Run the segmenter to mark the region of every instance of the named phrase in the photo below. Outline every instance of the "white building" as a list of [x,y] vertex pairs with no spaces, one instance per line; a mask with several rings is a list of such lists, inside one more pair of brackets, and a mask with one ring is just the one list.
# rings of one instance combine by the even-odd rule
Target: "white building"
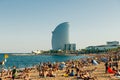
[[110,41],[112,42],[107,42],[107,45],[119,45],[119,42],[117,41]]
[[119,42],[117,41],[110,41],[112,42],[107,42],[107,44],[105,45],[94,46],[90,46],[86,47],[86,50],[91,50],[92,49],[97,50],[95,49],[99,50],[103,50],[114,49],[120,47]]
[[76,49],[76,44],[72,43],[74,44],[65,44],[64,46],[64,50],[66,50],[75,51]]

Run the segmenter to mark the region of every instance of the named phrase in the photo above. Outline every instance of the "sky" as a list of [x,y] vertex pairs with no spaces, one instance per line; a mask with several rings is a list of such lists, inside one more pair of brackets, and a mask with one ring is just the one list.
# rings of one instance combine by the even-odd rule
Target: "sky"
[[52,36],[52,32],[55,28],[55,27],[61,23],[65,22],[69,22],[70,26],[70,42],[72,43],[76,43],[77,49],[82,49],[88,46],[102,45],[106,44],[106,41],[120,41],[120,0],[0,0],[0,53],[11,52],[30,52],[33,50],[50,50],[52,47],[51,42]]

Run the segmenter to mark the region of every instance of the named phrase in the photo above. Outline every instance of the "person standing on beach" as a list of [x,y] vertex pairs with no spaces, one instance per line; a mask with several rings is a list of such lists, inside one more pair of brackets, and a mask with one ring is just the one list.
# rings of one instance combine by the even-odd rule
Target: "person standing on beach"
[[115,64],[116,69],[118,70],[118,61],[116,61]]
[[43,64],[41,62],[38,67],[39,76],[41,77],[41,75]]
[[105,62],[105,73],[107,73],[108,67],[108,62]]
[[9,66],[8,68],[7,75],[10,76],[11,74],[11,70]]
[[114,67],[113,66],[112,62],[110,62],[109,65],[110,68]]
[[12,80],[14,80],[15,79],[17,70],[16,71],[16,66],[13,66],[12,75]]

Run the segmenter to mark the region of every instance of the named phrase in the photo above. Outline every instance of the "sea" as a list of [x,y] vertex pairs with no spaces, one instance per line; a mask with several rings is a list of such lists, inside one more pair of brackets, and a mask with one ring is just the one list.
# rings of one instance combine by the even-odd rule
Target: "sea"
[[[68,55],[70,56],[66,55],[21,55],[17,54],[19,55],[10,54],[9,52],[8,57],[6,60],[5,64],[2,66],[7,69],[9,67],[17,66],[16,67],[18,68],[31,67],[40,63],[41,61],[41,63],[48,62],[54,63],[55,62],[64,62],[70,60],[75,60],[83,58],[87,57],[86,56],[78,55],[73,55],[75,56],[71,55],[73,56]],[[0,54],[0,62],[4,60],[4,54]]]

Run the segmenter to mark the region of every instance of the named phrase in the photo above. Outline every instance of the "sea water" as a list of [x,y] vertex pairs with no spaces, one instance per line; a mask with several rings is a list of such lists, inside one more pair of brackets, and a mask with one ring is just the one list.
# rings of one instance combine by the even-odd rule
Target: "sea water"
[[[57,55],[14,55],[8,54],[9,57],[7,58],[4,66],[6,68],[10,67],[15,66],[18,68],[20,68],[29,67],[40,63],[40,62],[44,63],[42,62],[61,62],[69,60],[74,60],[82,58],[85,58],[85,56],[71,56],[61,55],[63,56],[59,55],[61,56]],[[4,60],[4,54],[0,54],[0,61]]]

